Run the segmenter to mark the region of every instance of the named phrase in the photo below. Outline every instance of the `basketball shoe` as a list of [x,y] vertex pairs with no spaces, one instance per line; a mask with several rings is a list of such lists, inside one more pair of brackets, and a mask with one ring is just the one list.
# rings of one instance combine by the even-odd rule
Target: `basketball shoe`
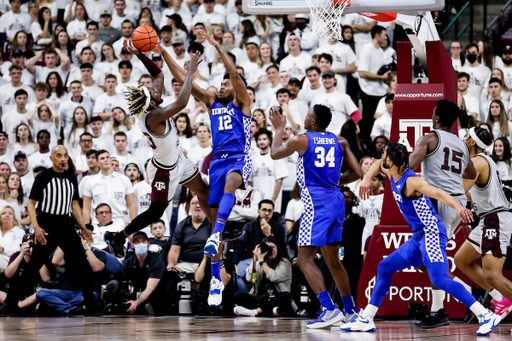
[[512,302],[508,300],[508,299],[504,297],[502,301],[496,301],[495,299],[495,304],[491,307],[494,308],[494,313],[498,315],[503,319],[512,311]]
[[222,302],[222,292],[224,289],[224,284],[216,278],[214,276],[211,280],[208,301],[208,305],[214,307],[215,307],[219,306]]
[[212,234],[208,239],[205,245],[204,250],[204,254],[211,258],[212,258],[218,254],[218,250],[220,241],[220,232],[219,232]]
[[427,316],[423,317],[421,321],[415,324],[416,327],[423,329],[429,329],[449,325],[450,323],[449,317],[445,309],[446,308],[443,308],[436,312],[430,312]]
[[355,318],[348,323],[345,324],[340,327],[340,330],[350,332],[357,331],[368,332],[372,332],[376,331],[376,326],[373,320],[373,318],[364,316],[364,312],[362,309],[357,316],[357,318]]
[[480,327],[477,332],[476,334],[479,336],[487,335],[488,334],[501,322],[502,318],[498,315],[494,313],[487,309],[487,313],[479,315],[478,316],[479,321],[480,323]]
[[333,310],[327,310],[326,308],[322,308],[320,315],[314,320],[310,322],[305,326],[308,328],[315,329],[327,327],[332,325],[341,321],[344,317],[343,313],[337,308]]

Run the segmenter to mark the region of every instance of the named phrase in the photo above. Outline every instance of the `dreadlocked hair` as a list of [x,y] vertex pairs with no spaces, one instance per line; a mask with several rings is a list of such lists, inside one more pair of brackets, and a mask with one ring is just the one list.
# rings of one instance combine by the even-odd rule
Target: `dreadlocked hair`
[[141,118],[146,111],[147,104],[152,100],[147,97],[142,87],[139,88],[137,87],[126,86],[127,91],[124,92],[125,98],[127,100],[129,109],[129,116],[135,116]]
[[399,173],[403,173],[409,164],[409,155],[406,147],[402,144],[395,142],[391,142],[387,144],[386,150],[387,152],[386,154],[391,160],[395,166],[399,168]]

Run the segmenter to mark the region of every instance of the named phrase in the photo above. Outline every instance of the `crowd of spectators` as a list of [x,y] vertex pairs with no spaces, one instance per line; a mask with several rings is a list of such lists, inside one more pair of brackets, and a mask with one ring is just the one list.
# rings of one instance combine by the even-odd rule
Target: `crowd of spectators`
[[[319,303],[297,264],[297,236],[303,208],[296,176],[297,154],[275,162],[269,154],[274,132],[268,118],[270,106],[279,105],[289,120],[283,136],[284,144],[295,134],[305,133],[304,119],[310,107],[320,103],[329,107],[334,115],[327,130],[345,138],[365,174],[374,160],[380,158],[390,136],[397,76],[391,69],[394,63],[394,38],[400,28],[391,23],[380,23],[358,14],[343,15],[343,42],[314,37],[309,15],[249,15],[242,11],[242,0],[40,0],[33,1],[5,0],[0,2],[0,39],[3,43],[0,64],[0,304],[4,300],[9,281],[30,262],[33,239],[27,203],[34,179],[41,170],[51,167],[50,150],[59,143],[66,147],[70,156],[68,168],[77,175],[84,221],[94,227],[94,242],[82,244],[95,275],[93,288],[110,313],[171,314],[181,312],[287,316],[315,314]],[[117,232],[150,205],[151,186],[146,171],[153,150],[133,118],[129,117],[123,93],[125,86],[152,86],[153,80],[139,60],[123,48],[123,42],[139,24],[154,27],[162,45],[183,68],[193,52],[201,52],[203,60],[194,78],[199,86],[216,93],[227,69],[215,51],[195,30],[202,29],[222,44],[247,82],[252,101],[251,152],[254,167],[246,189],[236,191],[236,203],[228,223],[227,231],[243,231],[240,236],[226,236],[221,276],[226,287],[222,309],[209,309],[206,303],[211,275],[209,261],[202,250],[212,228],[195,195],[180,186],[164,215],[130,238],[125,259],[114,258],[104,236],[106,232]],[[463,136],[475,124],[489,129],[496,142],[487,151],[497,162],[506,192],[512,194],[511,112],[512,46],[507,46],[496,56],[490,43],[482,41],[464,47],[453,41],[449,50],[458,75],[459,135]],[[377,175],[373,180],[373,195],[365,200],[358,199],[359,180],[340,189],[346,196],[346,213],[341,256],[349,274],[354,299],[369,237],[381,218],[384,179]],[[40,271],[39,288],[28,288],[21,309],[36,309],[39,314],[75,314],[83,310],[83,300],[73,269],[66,268],[65,254],[59,248]],[[206,183],[212,154],[209,108],[191,96],[186,108],[173,118],[183,152],[200,170]],[[163,71],[166,80],[162,106],[175,101],[182,87],[173,77],[159,54],[147,53]],[[319,252],[316,259],[329,285],[328,272]]]

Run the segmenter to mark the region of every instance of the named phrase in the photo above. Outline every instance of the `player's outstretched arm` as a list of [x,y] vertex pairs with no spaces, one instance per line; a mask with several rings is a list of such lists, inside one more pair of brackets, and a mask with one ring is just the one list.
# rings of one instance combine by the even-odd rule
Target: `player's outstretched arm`
[[371,179],[375,176],[380,173],[386,174],[389,178],[390,174],[388,170],[382,167],[382,160],[375,160],[370,168],[363,178],[360,184],[359,189],[359,195],[362,200],[368,199],[371,194],[372,194],[372,190]]
[[[150,59],[143,53],[133,46],[131,40],[125,39],[123,43],[126,50],[133,54],[137,56],[144,65],[154,80],[153,84],[153,88],[157,89],[162,96],[165,92],[164,83],[164,76],[160,68]],[[156,48],[160,45],[156,45],[158,46],[153,50],[158,53],[158,49]]]
[[463,207],[457,202],[454,198],[444,191],[436,188],[430,185],[423,179],[417,176],[409,177],[406,182],[406,196],[412,196],[416,193],[422,194],[430,198],[433,198],[438,200],[444,204],[453,208],[456,209],[459,216],[464,223],[469,223],[473,221],[473,216],[470,210]]
[[202,58],[200,61],[200,54],[193,54],[190,62],[187,68],[186,76],[181,90],[176,100],[172,103],[164,108],[162,108],[159,110],[153,110],[147,119],[149,124],[159,123],[171,118],[185,108],[189,101],[192,88],[194,74],[197,70],[198,65],[202,62]]
[[362,178],[363,174],[360,166],[356,158],[353,154],[350,149],[347,141],[343,138],[338,136],[338,140],[343,151],[344,152],[343,165],[348,171],[342,174],[339,179],[339,185],[344,185],[352,182]]
[[[169,69],[174,77],[180,84],[184,84],[187,72],[178,65],[171,56],[165,49],[161,48],[161,54]],[[205,103],[208,108],[212,106],[216,99],[216,95],[215,94],[200,87],[194,82],[192,82],[191,94],[196,98],[202,102]]]
[[429,147],[429,142],[435,138],[435,143],[437,143],[437,135],[434,133],[420,137],[415,144],[414,150],[409,157],[409,168],[414,171],[416,171],[428,153]]
[[238,107],[248,116],[251,116],[250,108],[251,100],[248,94],[246,86],[244,82],[237,71],[236,66],[231,59],[217,41],[211,37],[205,32],[199,29],[195,31],[200,35],[204,37],[211,45],[215,47],[219,54],[230,76],[233,87],[236,89],[236,101],[240,103],[242,107]]
[[[282,138],[287,119],[285,115],[281,114],[278,107],[275,106],[270,109],[270,113],[269,117],[276,131],[274,138],[272,142],[271,151],[271,158],[275,160],[282,159],[291,155],[296,151],[301,155],[304,153],[307,148],[307,137],[304,135],[299,136],[295,136],[289,140],[284,146]],[[304,141],[300,141],[305,138],[306,141],[304,146]]]

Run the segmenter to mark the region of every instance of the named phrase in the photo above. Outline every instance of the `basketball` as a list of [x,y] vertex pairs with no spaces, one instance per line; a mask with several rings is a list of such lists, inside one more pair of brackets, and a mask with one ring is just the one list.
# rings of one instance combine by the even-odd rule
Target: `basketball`
[[155,47],[158,42],[158,36],[156,32],[152,27],[144,25],[145,26],[140,26],[136,28],[133,32],[131,37],[133,46],[141,51],[146,52],[151,51]]

